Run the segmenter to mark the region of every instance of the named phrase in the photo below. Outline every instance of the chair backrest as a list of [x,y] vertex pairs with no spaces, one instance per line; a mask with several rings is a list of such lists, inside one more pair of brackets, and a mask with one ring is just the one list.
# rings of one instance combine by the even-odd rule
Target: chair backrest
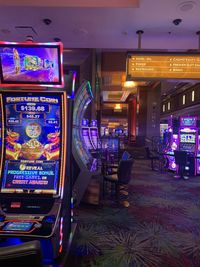
[[150,159],[150,151],[149,147],[145,147],[146,154],[146,158],[149,159]]
[[9,246],[0,248],[0,266],[4,267],[17,267],[15,266],[22,267],[43,267],[42,262],[41,250],[40,246],[40,242],[36,240],[32,241],[26,242],[22,244]]
[[134,161],[133,159],[130,159],[126,160],[120,160],[118,170],[118,179],[119,183],[124,184],[128,184],[131,178],[131,174],[132,168]]
[[186,165],[187,161],[187,153],[188,152],[184,151],[175,150],[174,153],[175,159],[175,163],[179,165]]
[[123,160],[127,160],[131,158],[131,154],[129,152],[125,151],[124,151],[121,158]]

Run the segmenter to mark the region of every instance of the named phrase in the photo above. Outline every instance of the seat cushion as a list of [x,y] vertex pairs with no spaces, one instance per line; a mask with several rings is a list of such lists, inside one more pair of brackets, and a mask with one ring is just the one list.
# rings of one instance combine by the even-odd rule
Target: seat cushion
[[111,181],[115,182],[118,181],[118,177],[117,173],[115,174],[104,176],[104,180],[109,181],[113,182]]

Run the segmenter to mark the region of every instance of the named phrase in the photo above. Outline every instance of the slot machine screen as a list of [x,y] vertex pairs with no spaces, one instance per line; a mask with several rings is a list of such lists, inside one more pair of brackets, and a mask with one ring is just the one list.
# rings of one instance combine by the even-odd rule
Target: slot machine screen
[[62,60],[62,52],[63,48],[61,43],[48,43],[43,44],[31,43],[14,43],[0,42],[0,57],[1,84],[9,86],[17,86],[21,85],[26,86],[32,86],[34,85],[54,87],[63,87],[63,83],[64,81],[63,77]]
[[15,231],[26,232],[30,230],[32,228],[33,224],[32,222],[8,222],[3,228],[4,231]]
[[61,168],[61,160],[63,155],[62,146],[62,137],[63,131],[62,127],[63,109],[63,94],[54,92],[42,93],[32,92],[34,93],[4,93],[3,96],[4,118],[4,159],[2,172],[1,193],[11,193],[54,194],[54,195],[58,194],[60,180],[62,175]]
[[181,134],[180,137],[180,143],[188,143],[195,144],[195,136],[196,138],[195,134]]
[[102,150],[106,150],[116,152],[119,150],[119,139],[117,138],[102,138]]

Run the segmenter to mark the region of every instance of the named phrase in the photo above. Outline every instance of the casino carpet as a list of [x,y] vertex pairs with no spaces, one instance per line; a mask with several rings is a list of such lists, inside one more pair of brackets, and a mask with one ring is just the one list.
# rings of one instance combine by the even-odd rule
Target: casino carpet
[[188,180],[174,179],[172,173],[161,173],[150,170],[150,163],[146,160],[135,160],[132,175],[132,179],[129,185],[129,196],[127,197],[130,204],[129,208],[119,207],[113,202],[108,200],[103,202],[102,206],[97,208],[82,206],[76,210],[76,219],[78,223],[78,228],[75,235],[68,260],[66,266],[71,267],[174,267],[200,267],[200,177],[193,177]]

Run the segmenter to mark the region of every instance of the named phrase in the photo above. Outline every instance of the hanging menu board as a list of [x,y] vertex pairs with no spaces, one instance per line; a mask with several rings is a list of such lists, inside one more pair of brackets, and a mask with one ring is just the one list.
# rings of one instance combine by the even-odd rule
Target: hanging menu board
[[194,80],[200,79],[200,54],[178,53],[162,53],[164,54],[158,53],[139,53],[129,53],[127,56],[127,80],[135,80],[140,79],[138,80],[153,79],[196,79]]

